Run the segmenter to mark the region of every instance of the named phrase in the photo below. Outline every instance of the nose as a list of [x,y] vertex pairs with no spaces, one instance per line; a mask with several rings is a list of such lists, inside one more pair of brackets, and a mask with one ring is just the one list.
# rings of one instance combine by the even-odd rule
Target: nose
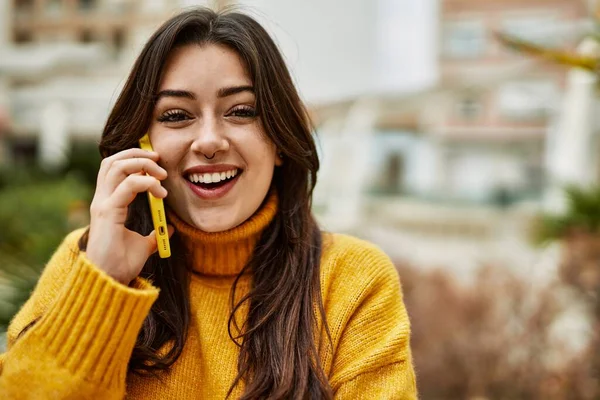
[[199,125],[198,131],[191,146],[191,151],[204,155],[206,158],[211,159],[218,153],[225,153],[229,148],[229,143],[224,133],[222,124],[221,126],[215,118],[202,118]]

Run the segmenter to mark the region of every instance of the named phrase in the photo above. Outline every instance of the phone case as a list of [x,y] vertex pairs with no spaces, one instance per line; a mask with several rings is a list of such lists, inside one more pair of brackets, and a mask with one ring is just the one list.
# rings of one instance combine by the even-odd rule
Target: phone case
[[[154,196],[149,192],[147,192],[149,204],[151,212],[158,247],[158,251],[160,258],[169,258],[171,253],[166,218],[163,200]],[[153,151],[153,149],[149,139],[148,134],[145,134],[139,141],[140,148],[149,151]]]

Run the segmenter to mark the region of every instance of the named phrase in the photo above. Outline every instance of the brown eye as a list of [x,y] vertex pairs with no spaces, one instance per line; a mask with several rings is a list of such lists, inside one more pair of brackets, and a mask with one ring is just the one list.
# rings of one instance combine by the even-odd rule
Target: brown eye
[[253,107],[249,106],[239,106],[235,108],[230,112],[229,116],[244,118],[253,118],[257,116],[256,110]]
[[157,118],[158,123],[159,122],[180,122],[189,119],[188,115],[184,112],[181,110],[169,110]]

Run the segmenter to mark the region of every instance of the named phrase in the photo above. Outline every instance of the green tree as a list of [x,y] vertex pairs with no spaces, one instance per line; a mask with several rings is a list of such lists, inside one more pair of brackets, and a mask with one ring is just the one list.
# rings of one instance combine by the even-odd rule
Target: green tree
[[76,176],[69,176],[62,178],[32,171],[28,174],[23,171],[2,171],[4,185],[0,189],[0,269],[0,332],[5,331],[11,319],[21,306],[26,301],[35,285],[46,262],[68,232],[86,223],[87,205],[91,197],[91,187]]

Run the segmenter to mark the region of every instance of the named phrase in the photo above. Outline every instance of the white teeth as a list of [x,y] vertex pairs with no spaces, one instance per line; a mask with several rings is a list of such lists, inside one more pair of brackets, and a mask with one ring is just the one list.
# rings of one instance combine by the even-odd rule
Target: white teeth
[[236,176],[238,172],[237,168],[229,171],[211,173],[197,174],[190,174],[188,177],[189,180],[194,183],[217,183],[224,180],[229,179]]

